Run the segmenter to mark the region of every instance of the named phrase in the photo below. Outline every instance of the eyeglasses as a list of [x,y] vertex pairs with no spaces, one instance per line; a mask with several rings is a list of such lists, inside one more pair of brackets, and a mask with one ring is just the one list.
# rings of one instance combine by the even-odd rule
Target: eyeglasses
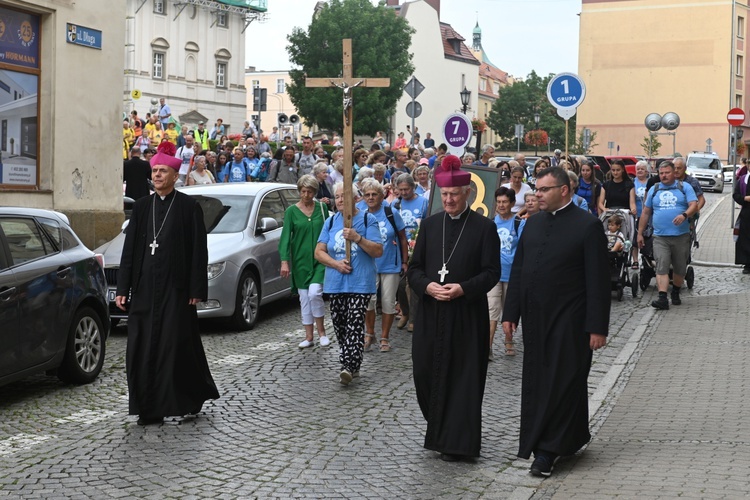
[[557,188],[564,186],[565,185],[555,185],[557,186],[542,187],[538,187],[536,188],[536,192],[540,192],[544,194],[545,194],[551,190]]
[[367,197],[377,197],[378,195],[378,193],[366,193],[362,196]]

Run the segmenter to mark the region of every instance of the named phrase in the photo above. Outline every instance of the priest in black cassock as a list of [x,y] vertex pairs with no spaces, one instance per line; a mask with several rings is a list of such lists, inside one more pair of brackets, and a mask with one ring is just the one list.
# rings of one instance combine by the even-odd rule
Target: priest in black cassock
[[457,156],[447,155],[435,176],[444,210],[423,220],[407,275],[410,285],[420,298],[414,325],[412,356],[415,386],[419,405],[427,424],[424,447],[441,453],[441,459],[449,461],[479,457],[481,445],[481,415],[489,352],[489,318],[487,294],[500,279],[500,244],[494,223],[469,208],[470,174],[460,170],[461,162]]
[[510,276],[509,287],[502,318],[502,325],[506,335],[513,334],[520,319],[522,323],[524,348],[519,456],[526,459],[534,452],[535,459],[530,472],[537,476],[549,476],[558,457],[572,455],[590,440],[587,383],[593,351],[605,345],[608,330],[611,299],[606,237],[601,222],[594,216],[571,203],[571,189],[567,173],[558,166],[542,170],[537,178],[536,193],[542,212],[528,219],[517,249]]
[[120,309],[128,311],[128,334],[126,366],[129,393],[129,414],[139,416],[138,425],[160,424],[165,416],[179,416],[199,413],[206,399],[217,399],[219,395],[210,372],[198,330],[196,304],[207,298],[207,236],[201,208],[194,199],[173,189],[178,177],[181,160],[174,157],[174,146],[165,141],[159,147],[159,152],[151,158],[152,180],[157,194],[139,199],[134,205],[123,248],[117,285],[116,304]]

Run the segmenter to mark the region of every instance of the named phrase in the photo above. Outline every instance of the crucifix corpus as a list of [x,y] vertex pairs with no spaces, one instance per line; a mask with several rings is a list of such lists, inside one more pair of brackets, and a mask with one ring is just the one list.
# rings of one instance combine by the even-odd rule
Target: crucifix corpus
[[[343,90],[343,114],[344,172],[344,227],[351,229],[353,213],[353,194],[352,190],[353,182],[353,150],[353,120],[352,116],[353,102],[352,89],[356,87],[390,87],[390,78],[353,78],[352,57],[352,39],[343,39],[343,78],[306,78],[305,83],[306,87],[336,87]],[[351,242],[346,240],[346,259],[351,263]]]

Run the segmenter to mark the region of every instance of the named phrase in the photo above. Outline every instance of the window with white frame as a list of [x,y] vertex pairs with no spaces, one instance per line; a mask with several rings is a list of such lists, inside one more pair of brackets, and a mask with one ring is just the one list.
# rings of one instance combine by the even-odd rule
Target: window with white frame
[[277,84],[276,93],[285,93],[285,81],[282,77],[282,79],[277,79]]
[[222,11],[217,13],[217,25],[220,27],[227,27],[228,21],[227,17],[227,13]]
[[480,80],[480,90],[485,91],[486,91],[487,87],[487,80],[483,78],[481,79]]
[[735,97],[735,107],[743,109],[743,96],[740,94],[736,94]]
[[744,57],[741,55],[737,55],[736,58],[736,76],[741,77],[744,75]]
[[160,14],[165,15],[166,13],[166,0],[154,0],[153,5],[153,12],[157,14]]
[[152,79],[164,79],[164,67],[165,53],[161,52],[153,51]]
[[745,18],[741,16],[737,16],[737,37],[743,39],[745,38]]
[[216,71],[216,86],[219,88],[226,88],[226,76],[227,64],[224,62],[217,62]]

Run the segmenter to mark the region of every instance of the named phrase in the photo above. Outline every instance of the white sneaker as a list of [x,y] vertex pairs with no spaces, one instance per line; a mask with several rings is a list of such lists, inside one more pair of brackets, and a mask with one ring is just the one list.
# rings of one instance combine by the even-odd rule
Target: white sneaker
[[304,348],[313,347],[314,345],[314,341],[305,340],[298,344],[299,349],[300,348]]
[[343,385],[347,386],[352,380],[352,374],[347,370],[342,370],[340,373],[340,383]]
[[328,337],[324,335],[325,336],[320,337],[319,340],[320,346],[323,347],[329,346],[331,342],[330,341]]

